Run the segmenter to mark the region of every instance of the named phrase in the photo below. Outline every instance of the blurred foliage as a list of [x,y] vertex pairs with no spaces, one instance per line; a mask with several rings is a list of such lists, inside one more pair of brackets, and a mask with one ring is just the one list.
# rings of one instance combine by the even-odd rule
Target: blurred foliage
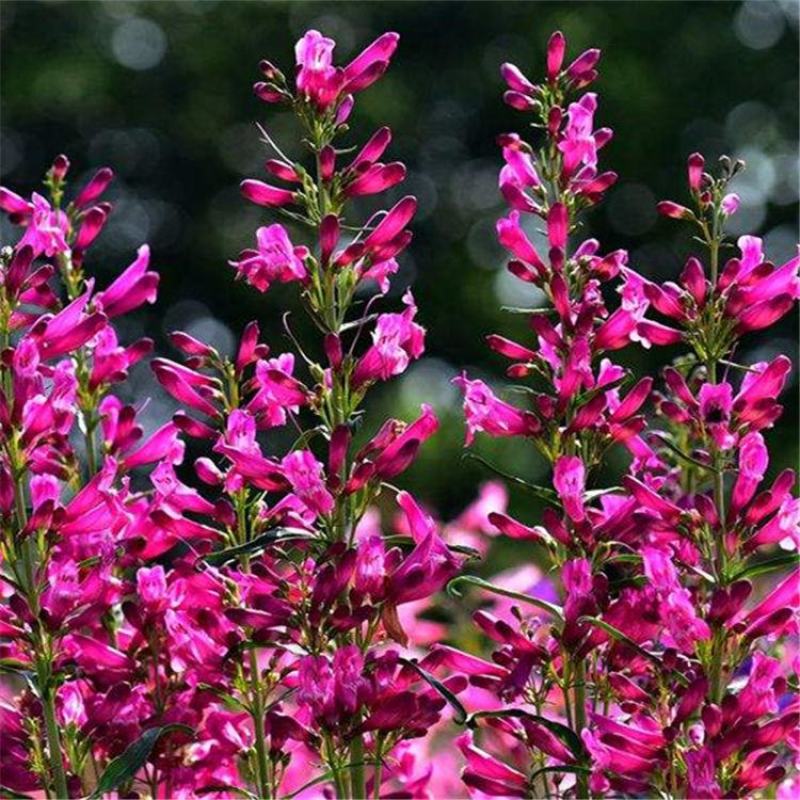
[[[2,2],[2,180],[19,191],[35,185],[57,152],[69,153],[76,178],[105,163],[116,169],[115,213],[90,262],[101,286],[132,259],[136,245],[149,240],[163,281],[158,305],[139,314],[124,335],[156,334],[160,351],[172,355],[164,334],[180,326],[230,349],[244,324],[255,317],[276,352],[288,347],[280,318],[285,307],[294,309],[289,324],[303,342],[315,341],[302,319],[294,288],[278,287],[265,296],[235,282],[226,261],[236,256],[268,216],[239,198],[237,184],[243,176],[258,176],[267,154],[253,124],[259,120],[291,155],[301,155],[291,115],[259,103],[251,93],[259,59],[266,57],[290,71],[295,40],[310,26],[336,38],[339,64],[384,30],[399,31],[402,45],[386,77],[357,99],[352,143],[363,142],[376,126],[390,124],[395,136],[390,155],[407,162],[411,175],[405,189],[421,199],[415,240],[403,264],[391,302],[411,283],[429,332],[427,356],[401,380],[375,391],[367,429],[371,432],[385,414],[411,418],[423,400],[434,404],[444,424],[403,482],[448,517],[472,498],[486,471],[473,461],[461,463],[463,430],[456,392],[448,381],[460,368],[502,385],[504,361],[487,350],[482,338],[493,330],[525,338],[525,320],[502,312],[499,306],[535,303],[502,269],[504,258],[494,239],[494,220],[504,211],[495,185],[500,158],[494,139],[500,131],[523,130],[524,117],[501,104],[500,62],[513,61],[535,80],[543,73],[545,43],[552,29],[563,29],[573,55],[589,45],[603,48],[597,125],[613,127],[616,138],[602,151],[603,166],[619,172],[620,182],[587,221],[587,233],[600,239],[604,250],[629,248],[634,266],[652,278],[675,277],[692,244],[684,227],[656,218],[655,201],[684,197],[686,155],[700,149],[712,161],[725,151],[746,158],[751,166],[738,187],[744,201],[735,232],[765,235],[770,256],[781,263],[793,254],[797,235],[798,62],[796,4],[771,2],[251,2]],[[530,478],[545,477],[542,461],[522,443],[480,441],[479,451],[505,468]],[[783,420],[769,436],[774,453],[773,471],[797,461],[796,373]],[[768,357],[780,351],[796,355],[796,317],[792,315],[766,337],[751,337],[739,355],[744,362]],[[148,413],[154,425],[171,411],[143,368],[133,381],[137,392],[155,394]],[[652,372],[673,353],[629,349],[619,358],[639,370]],[[515,511],[530,519],[529,498],[514,495]]]

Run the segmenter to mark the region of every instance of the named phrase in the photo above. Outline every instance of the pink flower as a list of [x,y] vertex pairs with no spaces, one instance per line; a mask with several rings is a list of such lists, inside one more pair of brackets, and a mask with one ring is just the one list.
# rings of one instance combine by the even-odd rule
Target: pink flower
[[382,314],[378,317],[373,334],[373,344],[359,361],[353,375],[353,384],[358,387],[369,381],[386,380],[405,371],[412,359],[417,359],[424,352],[425,329],[413,321],[417,311],[412,294],[409,290],[402,298],[407,307],[403,313]]
[[711,631],[707,624],[698,615],[688,590],[684,588],[676,588],[665,596],[660,612],[662,621],[668,629],[678,649],[685,653],[694,653],[697,641],[711,639]]
[[753,656],[748,682],[737,696],[739,712],[746,721],[753,720],[767,713],[774,713],[778,711],[777,698],[775,692],[776,681],[782,676],[783,671],[780,661],[770,657],[757,650]]
[[510,251],[513,256],[533,268],[533,275],[531,280],[539,279],[546,274],[547,268],[533,245],[530,241],[520,225],[520,216],[517,210],[511,212],[507,218],[501,218],[496,225],[498,240],[503,247]]
[[389,276],[393,275],[399,270],[399,265],[395,258],[389,258],[382,261],[376,262],[363,271],[361,275],[361,279],[372,279],[378,284],[381,294],[386,294],[390,287]]
[[709,748],[704,747],[699,750],[688,751],[684,755],[687,771],[687,797],[700,798],[708,798],[708,800],[716,800],[722,796],[722,792],[715,778],[715,764],[713,754]]
[[540,183],[533,159],[529,154],[518,147],[512,146],[504,146],[502,152],[506,163],[499,175],[499,188],[505,200],[511,207],[520,211],[533,212],[538,211],[538,205],[525,193],[529,189],[539,187]]
[[307,273],[303,260],[309,255],[306,247],[293,247],[285,228],[279,224],[274,224],[267,227],[261,227],[256,231],[257,250],[247,250],[242,252],[238,262],[230,262],[237,270],[239,276],[244,278],[250,285],[262,292],[266,291],[273,282],[305,281]]
[[566,39],[561,31],[556,31],[551,36],[548,42],[547,51],[547,71],[548,79],[551,83],[554,82],[560,72],[562,67],[566,49]]
[[122,274],[117,277],[107,289],[97,294],[95,298],[96,305],[110,318],[123,315],[146,303],[152,304],[156,298],[159,276],[157,272],[148,272],[150,256],[150,250],[148,245],[142,245],[137,252],[137,258]]
[[539,420],[532,414],[521,410],[497,398],[489,387],[482,380],[470,380],[464,375],[454,378],[452,382],[461,388],[464,393],[464,410],[467,426],[465,445],[470,445],[474,439],[475,433],[482,432],[498,437],[523,435],[527,436],[534,435],[540,428]]
[[337,98],[342,84],[342,73],[333,66],[332,60],[335,42],[315,30],[308,30],[295,46],[296,61],[298,68],[296,81],[298,92],[305,96],[323,110],[333,103]]
[[399,44],[399,34],[392,32],[386,32],[380,36],[369,45],[344,68],[344,83],[342,91],[352,93],[364,90],[382,76]]
[[654,588],[661,593],[668,593],[680,586],[678,575],[669,552],[655,547],[645,547],[641,550],[644,568],[644,572]]
[[768,452],[762,434],[755,432],[751,432],[743,437],[739,444],[739,453],[738,462],[739,470],[733,491],[731,503],[732,511],[737,511],[749,503],[768,466]]
[[33,210],[28,222],[26,231],[19,243],[20,247],[27,245],[32,246],[35,256],[44,255],[49,257],[68,252],[69,248],[66,238],[70,229],[69,222],[66,214],[62,211],[53,209],[48,201],[35,191],[32,195]]
[[[332,62],[335,42],[315,30],[310,30],[296,43],[295,51],[298,70],[296,81],[298,92],[312,102],[322,112],[333,106],[342,98],[342,107],[348,95],[365,89],[373,83],[384,73],[397,46],[399,35],[392,32],[384,33],[366,48],[343,69],[335,67]],[[345,120],[349,110],[342,115],[345,119],[336,119],[340,123]]]
[[721,208],[723,213],[727,216],[735,214],[739,207],[740,203],[740,198],[738,194],[734,193],[729,193],[724,196],[721,202]]
[[298,661],[297,677],[298,681],[298,702],[308,707],[313,715],[327,728],[344,723],[353,716],[367,696],[369,685],[367,680],[363,677],[364,659],[359,649],[354,645],[345,645],[336,651],[332,660],[327,656],[305,656]]
[[246,179],[240,185],[240,190],[245,198],[258,205],[268,207],[280,207],[291,204],[295,201],[295,195],[293,192],[275,187],[258,180],[250,179]]
[[326,488],[323,476],[323,465],[315,459],[312,453],[307,450],[296,450],[283,458],[281,464],[282,470],[294,493],[314,514],[327,514],[331,512],[334,506],[333,498]]
[[304,386],[292,376],[295,363],[294,354],[286,353],[275,358],[257,361],[254,379],[255,393],[247,405],[247,411],[256,417],[259,429],[286,425],[288,413],[296,413],[308,400],[308,392]]
[[684,652],[693,653],[698,640],[708,639],[711,634],[709,627],[698,615],[688,590],[681,586],[678,573],[667,551],[652,547],[644,547],[642,553],[645,574],[659,597],[659,613],[662,623],[666,626],[679,649]]
[[387,595],[395,606],[427,597],[442,588],[446,582],[458,573],[462,561],[452,553],[440,535],[432,518],[422,510],[412,496],[406,492],[400,492],[397,497],[398,504],[404,511],[408,528],[415,543],[415,547],[403,560],[388,578]]
[[140,568],[136,573],[137,593],[144,606],[150,610],[155,611],[165,610],[167,603],[167,585],[165,573],[163,566],[157,565],[151,568]]
[[730,417],[733,406],[733,387],[728,383],[714,384],[706,383],[701,386],[698,396],[699,408],[702,419],[717,446],[723,449],[729,449],[735,444],[736,438],[730,429]]
[[377,600],[382,597],[386,575],[386,550],[382,536],[378,535],[371,535],[359,541],[357,548],[357,554],[354,577],[354,585],[356,590]]
[[104,192],[113,179],[114,173],[109,167],[103,167],[97,171],[76,198],[74,202],[75,206],[79,208],[85,208],[95,202]]
[[564,137],[557,147],[564,154],[564,172],[568,175],[574,173],[578,166],[596,167],[597,163],[597,147],[593,134],[593,119],[597,106],[597,96],[593,93],[587,93],[577,102],[571,103],[567,111],[568,123],[564,130]]
[[699,153],[694,153],[689,156],[687,164],[688,174],[688,184],[692,192],[699,192],[701,187],[703,170],[705,163],[703,156]]
[[507,765],[486,751],[474,745],[472,733],[468,731],[457,738],[456,742],[466,761],[466,767],[461,777],[467,786],[485,795],[503,797],[528,797],[530,792],[525,774]]
[[576,456],[561,456],[554,462],[553,483],[567,513],[574,522],[582,522],[585,518],[585,511],[583,497],[585,486],[585,468],[582,460]]
[[58,699],[60,707],[60,715],[61,723],[65,726],[74,726],[79,728],[86,724],[88,720],[85,703],[81,690],[81,685],[79,681],[70,681],[63,684],[58,691]]
[[664,216],[674,219],[692,219],[694,216],[690,210],[684,206],[671,201],[662,201],[657,204],[657,211]]

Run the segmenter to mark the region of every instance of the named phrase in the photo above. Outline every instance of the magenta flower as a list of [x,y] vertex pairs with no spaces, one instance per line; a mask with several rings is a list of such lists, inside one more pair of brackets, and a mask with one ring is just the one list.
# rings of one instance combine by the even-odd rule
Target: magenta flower
[[150,256],[150,251],[148,245],[143,245],[137,252],[137,259],[105,290],[97,293],[94,300],[97,307],[104,312],[109,319],[126,314],[145,303],[151,304],[155,302],[159,280],[158,273],[148,271]]
[[398,504],[404,512],[415,547],[411,552],[388,577],[387,594],[392,604],[396,606],[426,597],[442,588],[446,582],[460,571],[461,560],[453,554],[439,534],[435,523],[419,506],[410,494],[401,491],[397,498]]
[[27,227],[24,235],[20,241],[20,247],[27,245],[31,247],[35,256],[45,255],[51,257],[68,252],[69,248],[66,238],[70,228],[67,216],[63,211],[52,208],[49,202],[39,194],[34,192],[32,196],[32,212],[27,218]]
[[366,89],[384,73],[397,46],[399,36],[395,33],[385,33],[373,42],[344,68],[333,66],[333,52],[336,42],[311,29],[296,43],[295,52],[298,69],[296,81],[298,93],[310,101],[323,113],[345,96]]
[[338,96],[342,84],[343,76],[332,64],[335,42],[315,30],[309,30],[297,43],[295,47],[296,62],[298,67],[296,81],[298,92],[304,95],[322,109],[330,105]]
[[510,797],[518,797],[523,798],[529,795],[528,781],[525,774],[505,764],[487,752],[474,745],[471,732],[466,732],[458,738],[457,743],[466,760],[466,767],[462,777],[467,786],[489,796]]
[[579,166],[595,167],[597,163],[597,146],[593,133],[593,120],[597,105],[597,96],[593,93],[587,93],[577,102],[570,104],[567,113],[568,121],[563,133],[563,137],[558,146],[564,157],[564,171],[567,176],[573,174]]
[[267,207],[280,207],[294,203],[296,198],[294,193],[290,191],[272,186],[261,181],[249,179],[242,182],[240,186],[241,191],[244,197],[255,204]]
[[285,228],[280,223],[257,229],[256,235],[257,249],[242,251],[238,262],[229,262],[237,271],[239,277],[244,278],[247,283],[262,292],[266,291],[271,283],[278,282],[305,281],[307,273],[304,261],[309,251],[304,247],[293,247]]
[[473,442],[475,433],[482,432],[498,437],[524,435],[533,435],[539,430],[540,424],[537,418],[529,412],[522,411],[497,398],[489,387],[482,380],[469,380],[464,373],[461,377],[454,378],[452,382],[461,388],[464,393],[464,410],[467,426],[465,443],[469,445]]
[[561,456],[554,464],[553,482],[556,489],[567,513],[574,522],[582,522],[585,517],[583,495],[585,488],[585,470],[584,465],[580,458],[572,456]]
[[403,297],[403,301],[407,307],[403,313],[381,314],[377,320],[373,334],[373,344],[357,364],[353,376],[354,385],[358,387],[369,381],[386,380],[405,371],[412,359],[418,359],[424,351],[424,343],[425,329],[413,321],[417,311],[412,294],[409,290]]
[[312,453],[307,450],[296,450],[282,459],[281,468],[293,491],[303,504],[316,514],[324,515],[330,513],[334,506],[333,498],[326,488],[323,476],[323,465],[315,459]]

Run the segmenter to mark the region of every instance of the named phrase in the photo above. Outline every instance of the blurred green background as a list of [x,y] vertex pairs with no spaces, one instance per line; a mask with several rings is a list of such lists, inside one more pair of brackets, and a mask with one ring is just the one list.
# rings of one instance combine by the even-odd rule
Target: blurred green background
[[[162,282],[159,303],[125,322],[124,336],[155,335],[161,351],[173,356],[164,334],[180,327],[231,350],[244,323],[257,318],[275,352],[288,348],[279,319],[284,308],[293,308],[292,326],[306,343],[314,340],[303,324],[295,287],[277,287],[265,296],[236,283],[226,261],[250,244],[255,229],[268,215],[241,200],[237,187],[243,176],[260,176],[265,153],[253,124],[261,121],[285,150],[298,155],[297,132],[289,115],[262,104],[252,94],[259,59],[267,57],[291,73],[294,42],[311,26],[336,39],[339,64],[384,30],[398,30],[402,44],[386,77],[358,98],[350,142],[362,142],[378,125],[390,124],[396,136],[389,155],[409,164],[407,190],[418,195],[421,204],[412,247],[404,254],[392,301],[411,283],[428,333],[427,354],[405,376],[374,392],[368,430],[389,414],[410,419],[423,400],[433,403],[444,422],[441,432],[402,481],[447,518],[458,512],[488,475],[477,463],[461,461],[463,434],[459,398],[449,381],[462,368],[501,387],[505,362],[487,350],[482,338],[493,330],[524,338],[524,321],[500,312],[500,307],[537,301],[503,270],[504,255],[494,241],[494,221],[504,211],[495,183],[501,159],[494,140],[499,132],[523,129],[523,117],[502,104],[498,65],[511,60],[536,80],[543,72],[545,42],[556,27],[566,32],[572,56],[589,45],[602,48],[598,126],[611,126],[617,135],[602,154],[603,167],[617,170],[621,179],[586,225],[607,251],[625,246],[635,267],[653,278],[675,277],[691,246],[685,228],[655,216],[656,200],[683,198],[687,153],[700,149],[711,161],[724,152],[745,158],[749,167],[736,185],[744,203],[732,226],[734,234],[753,232],[765,237],[769,256],[779,264],[793,255],[798,237],[798,77],[797,2],[233,2],[18,2],[2,0],[2,179],[19,192],[34,187],[56,153],[69,153],[76,178],[105,163],[119,174],[111,194],[117,209],[88,262],[102,286],[131,260],[138,244],[150,241]],[[786,396],[786,415],[769,437],[774,450],[772,471],[797,462],[797,373]],[[793,315],[765,336],[751,336],[738,356],[745,362],[796,351],[797,318]],[[543,465],[530,447],[482,440],[477,450],[508,469],[530,478],[543,477]],[[164,420],[172,408],[144,368],[136,369],[131,392],[154,396],[143,415],[152,427]],[[650,373],[678,352],[629,350],[620,359]],[[528,498],[512,495],[516,512],[529,519]]]

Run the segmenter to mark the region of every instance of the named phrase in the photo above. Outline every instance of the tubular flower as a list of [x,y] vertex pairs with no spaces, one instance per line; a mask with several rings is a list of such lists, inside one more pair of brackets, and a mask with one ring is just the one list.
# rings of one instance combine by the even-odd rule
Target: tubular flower
[[[533,486],[524,476],[513,479],[547,503],[539,525],[522,523],[500,510],[488,515],[499,534],[540,548],[560,574],[562,590],[543,595],[473,578],[485,594],[511,598],[507,616],[479,609],[473,622],[494,646],[491,661],[445,647],[435,655],[485,695],[472,719],[486,750],[466,735],[459,743],[465,762],[463,781],[474,796],[562,796],[566,785],[550,773],[576,774],[565,791],[576,796],[748,796],[784,779],[787,748],[780,733],[796,719],[797,697],[787,687],[787,665],[776,657],[784,637],[796,628],[796,573],[758,603],[748,603],[759,568],[750,555],[778,546],[791,551],[800,544],[800,505],[791,493],[796,475],[788,469],[762,488],[770,458],[764,434],[783,413],[779,399],[792,365],[785,356],[750,365],[736,364],[731,354],[744,334],[770,326],[793,308],[798,296],[798,259],[776,268],[765,259],[760,239],[740,237],[739,255],[719,264],[726,220],[736,211],[738,199],[726,186],[743,165],[724,159],[722,177],[710,176],[699,153],[689,157],[690,204],[659,203],[661,214],[696,226],[709,250],[709,264],[690,256],[677,282],[657,284],[632,269],[624,251],[601,255],[598,241],[577,239],[579,214],[598,201],[617,176],[599,172],[598,155],[612,132],[595,128],[598,96],[579,92],[596,78],[599,51],[589,49],[564,69],[566,40],[557,32],[548,45],[546,82],[535,84],[513,65],[502,65],[508,105],[534,117],[542,145],[509,133],[499,137],[504,161],[498,185],[511,211],[497,225],[498,242],[510,253],[509,272],[542,290],[549,304],[530,313],[531,343],[492,334],[489,347],[512,361],[506,373],[523,389],[527,406],[518,409],[498,399],[485,383],[460,377],[454,381],[463,389],[468,445],[478,432],[530,440],[552,469],[552,486]],[[646,347],[686,345],[694,352],[663,371],[664,390],[649,377],[637,381],[609,355],[633,342]],[[633,457],[617,488],[597,488],[598,469],[613,444],[622,444]],[[621,276],[620,305],[609,309],[603,284]],[[535,243],[526,214],[541,218],[548,246]],[[650,397],[664,429],[647,431]],[[774,555],[767,572],[793,564],[794,555]]]

